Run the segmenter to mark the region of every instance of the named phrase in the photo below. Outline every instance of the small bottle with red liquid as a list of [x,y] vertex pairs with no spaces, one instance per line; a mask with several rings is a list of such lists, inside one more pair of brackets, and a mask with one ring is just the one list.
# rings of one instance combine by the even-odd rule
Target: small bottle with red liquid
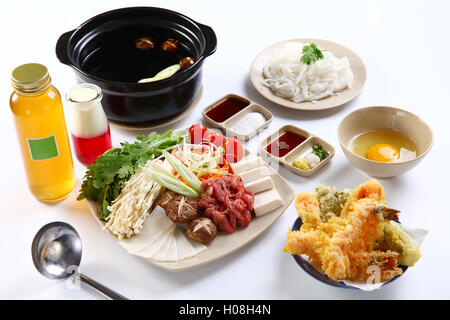
[[80,162],[86,166],[96,162],[97,157],[106,151],[112,148],[110,129],[109,124],[101,104],[102,92],[100,88],[94,84],[84,83],[71,88],[65,96],[71,107],[70,114],[70,124],[73,146],[77,157]]

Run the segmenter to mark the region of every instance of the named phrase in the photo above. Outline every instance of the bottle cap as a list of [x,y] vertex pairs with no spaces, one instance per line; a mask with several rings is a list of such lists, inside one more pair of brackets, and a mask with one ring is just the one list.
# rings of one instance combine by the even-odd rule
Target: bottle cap
[[27,63],[29,64],[24,64],[14,69],[12,73],[12,85],[16,92],[23,94],[33,94],[37,93],[42,92],[49,88],[51,84],[51,78],[48,72],[48,70],[44,65],[36,63]]

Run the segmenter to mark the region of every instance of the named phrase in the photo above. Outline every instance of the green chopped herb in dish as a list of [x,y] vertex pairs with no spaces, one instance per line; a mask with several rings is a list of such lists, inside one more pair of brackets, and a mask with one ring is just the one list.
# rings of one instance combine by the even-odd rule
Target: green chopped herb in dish
[[316,154],[320,159],[322,161],[328,157],[328,152],[323,149],[322,146],[315,144],[317,145],[313,145],[313,150],[314,154]]

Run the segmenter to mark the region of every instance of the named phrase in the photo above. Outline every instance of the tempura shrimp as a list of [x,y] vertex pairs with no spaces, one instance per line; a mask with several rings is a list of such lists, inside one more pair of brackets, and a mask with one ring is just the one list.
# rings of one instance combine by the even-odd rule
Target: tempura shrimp
[[310,224],[313,226],[317,226],[321,222],[320,213],[320,209],[317,197],[314,193],[308,192],[304,192],[297,194],[295,201],[295,207],[299,216],[302,220],[302,224]]
[[352,197],[354,201],[365,198],[368,198],[373,199],[379,201],[384,201],[385,199],[385,195],[384,190],[380,183],[377,181],[372,179],[360,185],[352,191]]

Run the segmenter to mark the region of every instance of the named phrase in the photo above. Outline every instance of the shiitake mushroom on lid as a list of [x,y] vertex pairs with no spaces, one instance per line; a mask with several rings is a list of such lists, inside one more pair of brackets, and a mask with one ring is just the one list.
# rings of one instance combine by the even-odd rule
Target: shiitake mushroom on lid
[[179,62],[181,69],[183,69],[183,70],[188,68],[195,63],[195,59],[191,57],[184,57],[186,58],[182,58]]
[[161,45],[161,50],[163,51],[170,52],[174,52],[178,50],[178,42],[174,40],[165,40]]
[[144,36],[146,37],[141,37],[135,40],[135,44],[136,48],[143,51],[151,49],[155,47],[155,43],[152,37],[148,36]]

